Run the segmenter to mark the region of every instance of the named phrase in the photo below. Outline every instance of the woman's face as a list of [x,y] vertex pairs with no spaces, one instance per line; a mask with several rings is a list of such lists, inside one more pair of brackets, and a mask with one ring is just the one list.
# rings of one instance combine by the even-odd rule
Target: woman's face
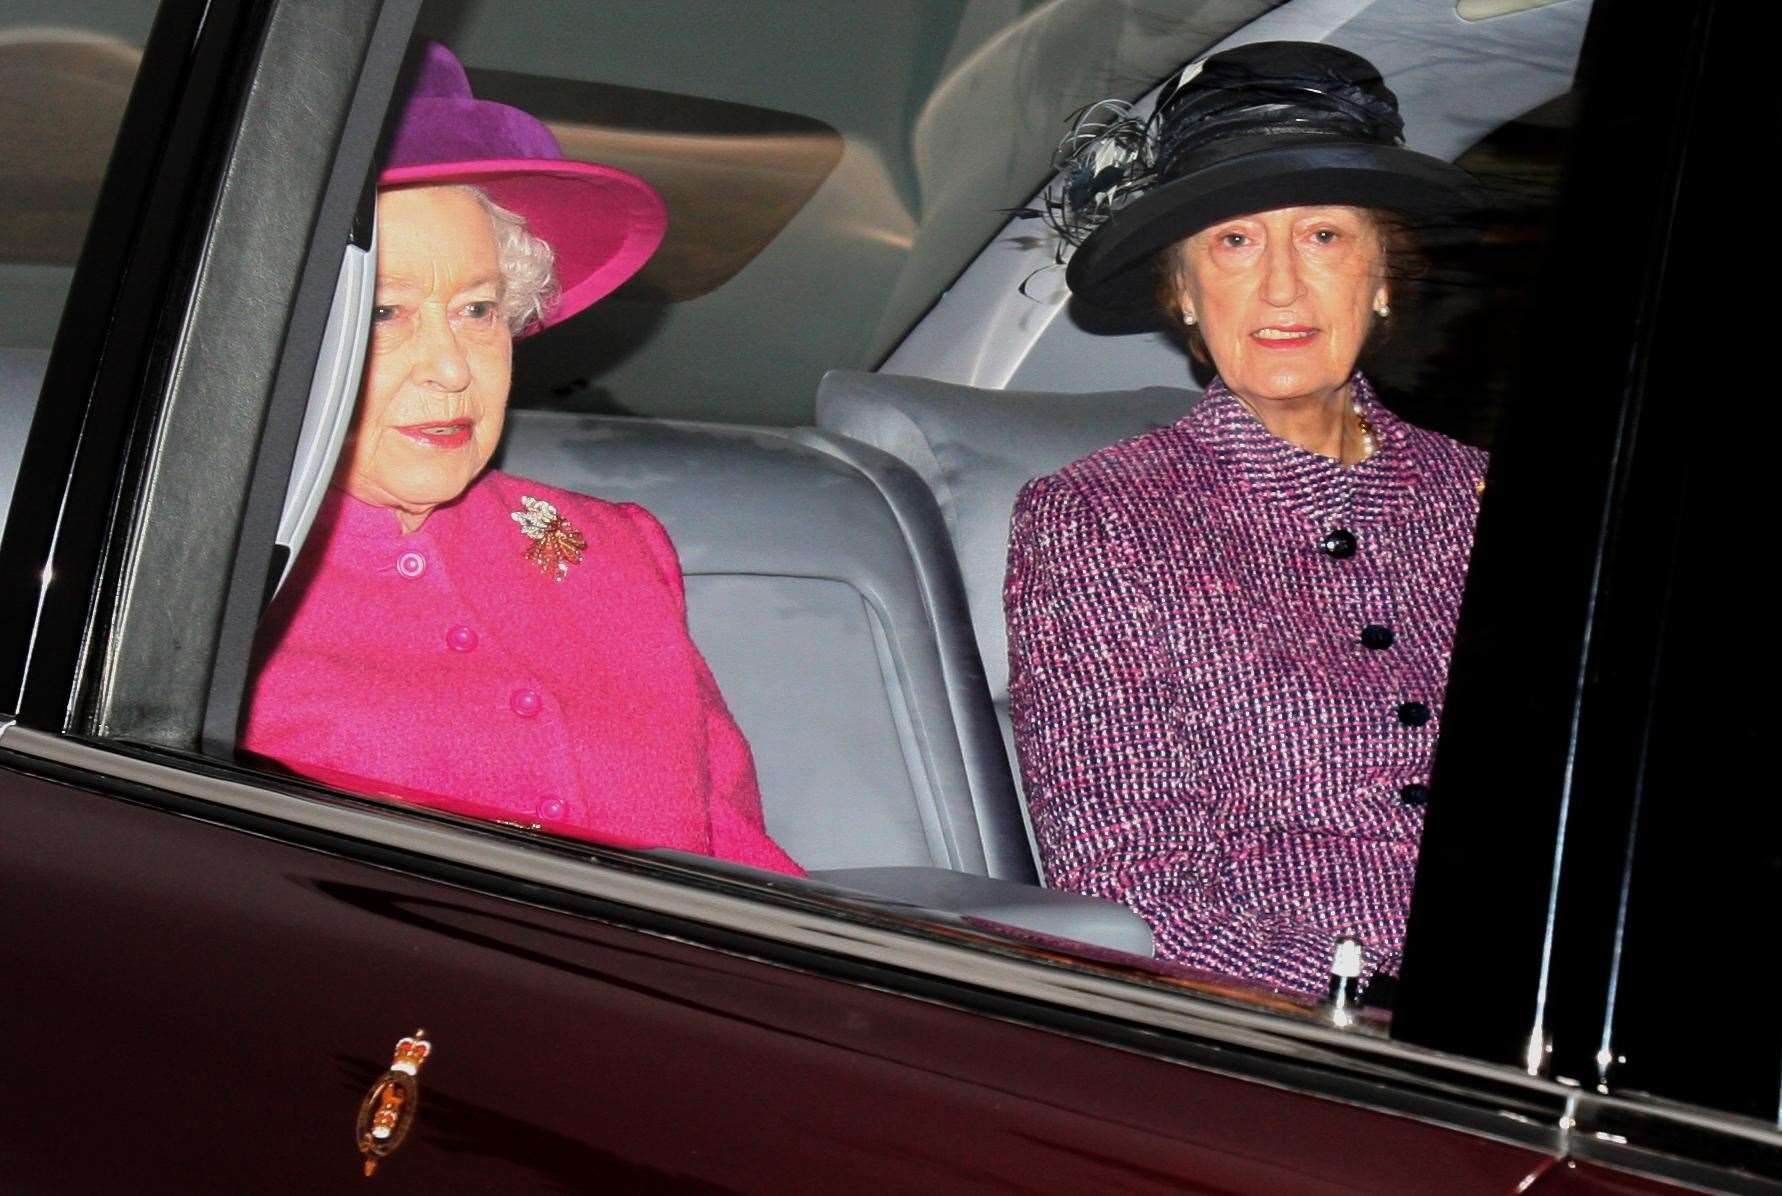
[[1174,247],[1176,279],[1182,310],[1197,320],[1221,379],[1239,396],[1254,403],[1331,398],[1348,380],[1377,309],[1388,302],[1379,232],[1367,210],[1349,206],[1287,207],[1225,220],[1200,231]]
[[395,509],[406,531],[418,528],[434,506],[455,499],[486,466],[500,438],[510,386],[512,339],[501,312],[501,277],[491,218],[472,194],[454,187],[422,187],[385,191],[378,198],[379,240],[375,309],[361,395],[339,475],[344,489],[364,502]]

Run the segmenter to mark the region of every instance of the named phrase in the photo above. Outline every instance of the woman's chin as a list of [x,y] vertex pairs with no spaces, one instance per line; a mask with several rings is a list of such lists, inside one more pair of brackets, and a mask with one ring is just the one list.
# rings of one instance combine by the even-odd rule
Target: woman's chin
[[1325,395],[1335,391],[1347,382],[1349,374],[1322,370],[1301,372],[1283,372],[1233,381],[1230,377],[1223,379],[1227,387],[1235,393],[1253,402],[1274,403],[1287,403]]
[[479,472],[467,469],[450,470],[435,469],[386,478],[360,490],[348,489],[367,501],[409,514],[425,514],[435,507],[449,503],[461,496]]
[[473,479],[474,474],[449,478],[428,479],[426,483],[405,488],[401,493],[405,505],[430,507],[447,504],[460,497]]

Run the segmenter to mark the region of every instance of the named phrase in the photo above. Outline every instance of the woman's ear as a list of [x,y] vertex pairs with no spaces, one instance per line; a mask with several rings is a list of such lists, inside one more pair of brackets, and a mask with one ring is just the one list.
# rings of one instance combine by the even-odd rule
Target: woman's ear
[[1189,283],[1188,271],[1183,259],[1183,251],[1187,241],[1180,241],[1162,250],[1168,289],[1173,296],[1174,306],[1183,324],[1192,325],[1196,322],[1193,297]]

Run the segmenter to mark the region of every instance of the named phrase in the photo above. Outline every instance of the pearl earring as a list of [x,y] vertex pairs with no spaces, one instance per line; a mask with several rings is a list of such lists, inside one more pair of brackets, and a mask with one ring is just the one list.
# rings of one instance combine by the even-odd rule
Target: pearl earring
[[1382,303],[1374,309],[1377,316],[1382,319],[1387,318],[1390,314],[1390,308],[1388,304]]
[[1192,326],[1196,324],[1196,317],[1192,312],[1184,311],[1182,315],[1182,320],[1185,325]]

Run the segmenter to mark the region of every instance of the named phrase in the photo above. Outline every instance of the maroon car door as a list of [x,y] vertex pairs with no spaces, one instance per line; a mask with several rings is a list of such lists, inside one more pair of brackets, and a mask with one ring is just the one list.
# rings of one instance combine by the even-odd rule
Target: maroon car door
[[[339,844],[285,842],[276,826],[227,827],[190,805],[175,813],[142,786],[8,752],[0,776],[0,916],[9,946],[0,1182],[15,1192],[470,1191],[1189,1191],[1263,1193],[1511,1193],[1544,1162],[1540,1150],[1227,1074],[1024,1023],[1019,1007],[972,1011],[933,987],[921,997],[893,992],[888,978],[828,979],[822,966],[755,960],[746,940],[700,946],[689,928],[627,929],[624,910],[568,913],[550,893],[492,896],[472,876],[427,879]],[[354,1136],[359,1107],[402,1037],[423,1029],[434,1048],[418,1072],[419,1106],[408,1140],[366,1180]]]

